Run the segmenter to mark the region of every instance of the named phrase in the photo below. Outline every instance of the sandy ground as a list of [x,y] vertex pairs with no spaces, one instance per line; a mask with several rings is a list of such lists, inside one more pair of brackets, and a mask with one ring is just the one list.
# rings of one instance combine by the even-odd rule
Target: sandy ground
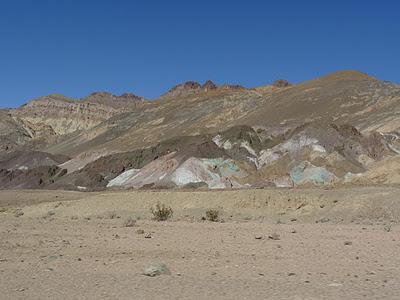
[[[0,299],[314,299],[400,299],[400,229],[400,190],[395,188],[362,188],[335,190],[265,190],[198,192],[157,191],[88,193],[53,191],[0,191]],[[150,220],[149,208],[158,201],[174,208],[174,217],[169,222],[158,222]],[[142,275],[147,267],[163,263],[171,273],[153,277]],[[224,222],[210,222],[201,220],[208,208],[218,209]],[[125,227],[125,221],[130,216],[137,219],[135,227]]]

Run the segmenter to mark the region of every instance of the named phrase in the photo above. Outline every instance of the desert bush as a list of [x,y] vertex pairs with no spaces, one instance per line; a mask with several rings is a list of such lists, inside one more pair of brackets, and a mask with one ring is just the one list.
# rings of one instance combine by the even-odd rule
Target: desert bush
[[173,216],[173,211],[171,207],[168,207],[163,204],[157,203],[156,206],[151,208],[150,210],[153,215],[153,219],[159,221],[165,221]]
[[119,217],[115,211],[109,211],[105,213],[105,218],[110,219],[114,219],[119,218]]
[[126,227],[134,227],[136,224],[136,220],[131,217],[129,217],[124,221],[123,226]]
[[210,209],[206,211],[206,220],[213,222],[218,222],[219,218],[219,211],[215,209]]
[[51,217],[55,215],[55,212],[53,211],[48,211],[47,213],[43,215],[43,219],[46,219]]

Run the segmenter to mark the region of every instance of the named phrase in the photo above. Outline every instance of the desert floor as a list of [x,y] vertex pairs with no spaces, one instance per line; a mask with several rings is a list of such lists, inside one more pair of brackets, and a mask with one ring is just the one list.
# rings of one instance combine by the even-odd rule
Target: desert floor
[[[0,299],[400,299],[400,188],[371,187],[330,190],[315,189],[289,190],[272,189],[231,191],[120,191],[85,193],[58,191],[0,191]],[[164,222],[151,221],[150,208],[158,202],[171,206],[175,214],[171,220]],[[143,275],[148,267],[165,264],[169,272],[153,277]],[[220,222],[204,221],[205,211],[210,208],[220,211]],[[129,216],[138,221],[131,227],[125,226]]]

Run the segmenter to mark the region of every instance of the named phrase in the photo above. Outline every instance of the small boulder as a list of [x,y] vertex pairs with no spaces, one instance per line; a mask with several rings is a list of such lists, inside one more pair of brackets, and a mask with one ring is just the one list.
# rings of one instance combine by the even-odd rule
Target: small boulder
[[171,273],[167,266],[164,264],[158,264],[156,265],[152,265],[145,269],[143,275],[151,277],[154,277],[162,275],[171,275]]
[[268,238],[272,240],[280,240],[280,236],[276,233],[273,233],[269,235]]

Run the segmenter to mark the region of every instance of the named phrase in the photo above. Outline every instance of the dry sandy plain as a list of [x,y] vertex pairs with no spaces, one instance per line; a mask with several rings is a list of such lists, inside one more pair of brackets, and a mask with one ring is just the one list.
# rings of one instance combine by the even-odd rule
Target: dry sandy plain
[[[400,299],[400,188],[370,188],[347,188],[331,190],[313,189],[281,190],[277,189],[227,191],[118,191],[87,193],[56,191],[0,191],[0,299],[297,299]],[[165,222],[152,221],[149,209],[158,202],[164,203],[174,210],[173,218]],[[165,264],[170,273],[152,277],[143,274],[147,267]],[[208,208],[219,209],[221,222],[202,221]],[[126,228],[125,223],[128,217],[137,219],[135,226]]]

